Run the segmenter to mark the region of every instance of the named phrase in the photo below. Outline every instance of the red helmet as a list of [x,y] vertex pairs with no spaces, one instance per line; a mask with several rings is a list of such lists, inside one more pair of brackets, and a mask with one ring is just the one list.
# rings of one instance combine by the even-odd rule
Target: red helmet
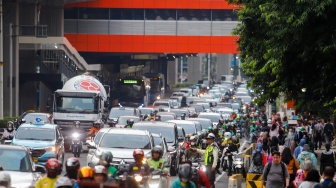
[[141,149],[135,149],[133,152],[133,157],[137,156],[135,155],[140,155],[144,156],[144,151]]
[[47,176],[50,178],[55,178],[58,174],[60,166],[60,164],[58,160],[54,158],[52,158],[47,161],[45,166],[47,171]]

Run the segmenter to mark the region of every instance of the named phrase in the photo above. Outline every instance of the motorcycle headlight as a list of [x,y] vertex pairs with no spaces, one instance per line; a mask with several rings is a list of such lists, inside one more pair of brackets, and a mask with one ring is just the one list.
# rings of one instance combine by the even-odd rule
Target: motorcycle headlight
[[159,100],[160,100],[160,96],[157,96],[156,99]]
[[133,176],[135,177],[134,178],[136,182],[138,182],[142,181],[142,176],[137,174]]
[[79,134],[77,133],[73,133],[72,136],[74,138],[78,138],[79,136]]

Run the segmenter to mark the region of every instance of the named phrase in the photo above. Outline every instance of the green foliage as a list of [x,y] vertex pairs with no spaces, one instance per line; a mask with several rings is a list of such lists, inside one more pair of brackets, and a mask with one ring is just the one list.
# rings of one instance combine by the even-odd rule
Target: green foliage
[[19,117],[5,117],[1,120],[0,118],[0,128],[5,128],[7,126],[7,122],[10,121],[15,121],[13,120],[18,119],[19,121]]
[[[336,70],[336,36],[335,32],[336,28],[336,20],[334,17],[336,10],[336,1],[332,0],[295,0],[291,1],[271,0],[229,0],[230,3],[241,5],[241,10],[237,11],[241,22],[235,30],[233,34],[240,36],[238,43],[238,47],[241,53],[240,57],[242,61],[242,69],[245,75],[251,78],[248,84],[261,96],[257,103],[276,99],[280,92],[284,94],[288,100],[294,99],[301,110],[317,111],[321,114],[336,110],[336,96],[334,87],[336,86],[336,75],[333,70]],[[302,93],[301,88],[306,88],[306,92]]]
[[170,85],[171,88],[179,88],[188,87],[194,84],[188,83],[182,82],[184,83],[179,83]]

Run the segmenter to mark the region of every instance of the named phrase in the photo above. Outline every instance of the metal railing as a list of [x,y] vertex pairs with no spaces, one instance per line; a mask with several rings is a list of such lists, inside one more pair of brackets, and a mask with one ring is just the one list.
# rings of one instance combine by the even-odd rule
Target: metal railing
[[44,38],[48,36],[48,26],[46,25],[20,25],[19,28],[19,35],[22,36],[29,36],[42,37]]

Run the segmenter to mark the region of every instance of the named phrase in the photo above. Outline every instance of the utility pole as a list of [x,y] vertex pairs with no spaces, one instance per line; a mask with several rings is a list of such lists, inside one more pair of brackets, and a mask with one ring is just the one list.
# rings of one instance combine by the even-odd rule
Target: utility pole
[[3,17],[2,4],[2,0],[0,0],[0,33],[0,119],[3,119]]

